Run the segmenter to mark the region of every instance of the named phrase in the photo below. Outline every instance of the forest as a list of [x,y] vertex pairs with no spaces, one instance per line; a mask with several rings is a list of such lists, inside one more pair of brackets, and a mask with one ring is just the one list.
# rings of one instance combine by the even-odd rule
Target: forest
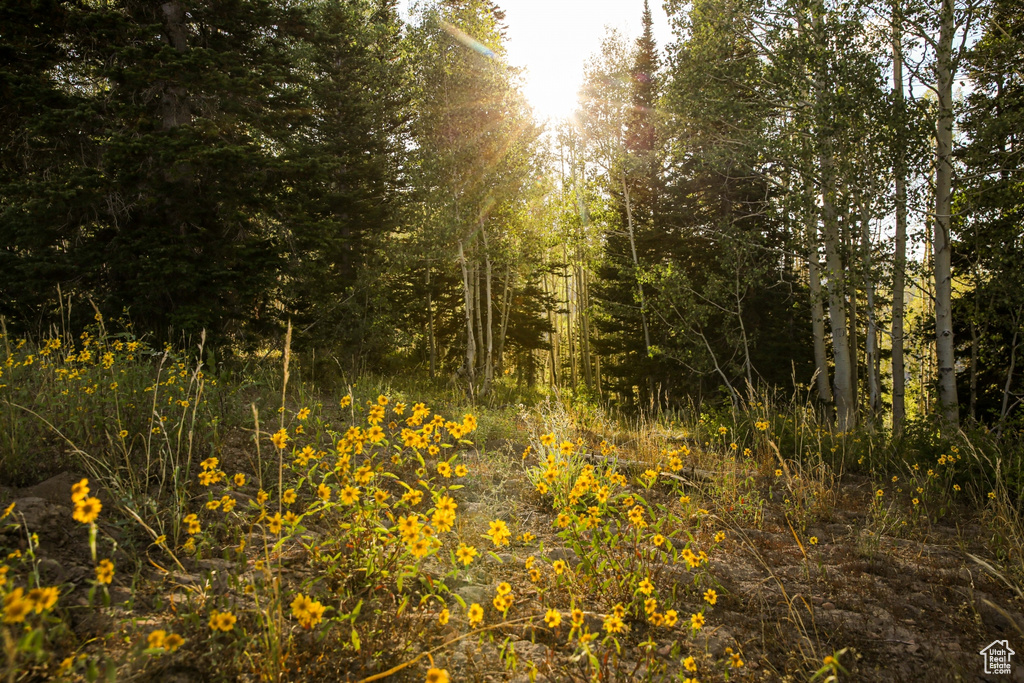
[[[500,4],[482,0],[0,0],[0,524],[1,672],[7,680],[583,680],[960,680],[990,672],[977,653],[990,643],[1024,648],[1024,2],[1016,0],[676,0],[637,4],[639,36],[608,28],[585,66],[574,113],[543,119],[523,92],[528,73],[508,60],[509,25]],[[651,9],[667,14],[672,39],[656,42]]]

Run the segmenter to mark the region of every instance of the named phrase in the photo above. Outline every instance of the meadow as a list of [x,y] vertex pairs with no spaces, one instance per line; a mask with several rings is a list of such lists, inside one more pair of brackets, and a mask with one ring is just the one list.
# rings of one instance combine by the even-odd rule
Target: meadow
[[1024,450],[1016,433],[959,432],[946,437],[922,420],[894,438],[881,424],[838,433],[802,386],[789,395],[749,393],[737,408],[698,406],[650,415],[623,414],[568,392],[524,393],[499,383],[488,398],[471,405],[459,390],[402,377],[317,381],[288,346],[220,366],[209,364],[201,342],[184,349],[154,348],[125,325],[114,329],[97,314],[96,323],[78,337],[56,334],[40,340],[0,338],[0,583],[3,680],[138,680],[541,681],[955,680],[981,672],[978,651],[993,639],[1024,636],[1024,526],[1020,515]]

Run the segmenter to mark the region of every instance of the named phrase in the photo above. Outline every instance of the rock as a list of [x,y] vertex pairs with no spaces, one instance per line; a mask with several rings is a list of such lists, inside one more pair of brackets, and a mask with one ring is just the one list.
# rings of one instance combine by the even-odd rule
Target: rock
[[546,646],[526,640],[518,640],[513,642],[518,662],[518,668],[522,670],[528,661],[536,664],[546,658],[548,649]]
[[466,653],[458,649],[454,649],[448,656],[447,661],[448,667],[453,669],[456,671],[460,671],[465,665],[468,659]]
[[38,562],[38,566],[41,580],[43,584],[50,585],[58,585],[64,583],[68,578],[66,569],[62,563],[50,558],[41,558]]
[[627,475],[636,475],[642,473],[647,467],[645,463],[611,456],[603,456],[596,453],[584,453],[584,459],[598,467],[604,469],[609,467]]
[[835,610],[836,608],[835,604],[831,602],[824,602],[821,606],[823,610]]
[[552,548],[546,552],[546,557],[553,562],[559,560],[566,562],[570,567],[574,568],[580,564],[580,560],[576,552],[568,548]]
[[128,588],[121,586],[111,586],[109,589],[109,593],[111,605],[121,605],[131,600],[132,598],[132,591]]
[[[60,505],[38,496],[20,497],[13,501],[15,506],[11,516],[4,523],[11,520],[19,524],[23,522],[28,531],[38,533],[42,536],[51,537],[58,530],[64,530],[72,524],[71,510],[69,506]],[[66,499],[70,502],[70,492]]]
[[95,638],[99,638],[109,634],[113,631],[113,621],[108,615],[101,611],[96,609],[80,611],[75,621],[74,630],[80,637]]
[[682,586],[688,586],[693,585],[694,580],[694,576],[692,572],[687,570],[682,566],[678,565],[667,565],[662,568],[662,575],[663,579],[675,585]]
[[[83,478],[68,472],[62,472],[38,484],[20,490],[19,497],[24,498],[40,498],[51,503],[70,504],[72,486]],[[91,488],[96,489],[95,485],[91,483]],[[90,495],[96,495],[95,491]]]
[[209,570],[213,573],[220,572],[235,572],[239,570],[239,563],[236,561],[226,560],[218,558],[208,558],[197,561],[197,565],[202,569]]
[[806,535],[807,538],[814,537],[818,539],[819,544],[828,543],[831,539],[830,535],[822,527],[812,526],[807,528]]
[[172,582],[186,586],[198,586],[206,583],[204,577],[198,574],[193,574],[176,571],[172,571],[167,576]]
[[461,513],[467,517],[479,516],[484,512],[486,512],[486,506],[480,502],[466,501],[468,502],[461,502],[459,506]]
[[724,657],[724,652],[726,647],[734,647],[735,643],[735,639],[731,633],[724,627],[719,627],[709,631],[705,635],[705,646],[708,652],[712,653],[715,657]]
[[192,600],[192,594],[187,592],[174,592],[168,594],[166,597],[171,604],[175,606],[186,606],[190,604]]
[[490,554],[488,553],[483,556],[485,561],[490,564],[510,564],[515,561],[512,553],[496,553],[498,559],[497,560]]
[[488,605],[494,594],[494,589],[488,586],[472,585],[466,585],[455,591],[468,605],[475,603],[485,606]]

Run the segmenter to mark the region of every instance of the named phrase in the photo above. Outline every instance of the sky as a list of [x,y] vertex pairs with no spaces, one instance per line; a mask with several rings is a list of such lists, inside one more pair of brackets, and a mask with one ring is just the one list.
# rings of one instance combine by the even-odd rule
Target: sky
[[[575,107],[577,93],[582,81],[584,63],[599,50],[606,26],[618,29],[626,39],[634,39],[640,35],[643,0],[495,0],[506,13],[508,59],[511,64],[526,69],[523,89],[539,120],[567,117]],[[667,18],[659,0],[650,2],[656,43],[661,50],[671,38]],[[403,13],[407,10],[408,0],[402,0]]]

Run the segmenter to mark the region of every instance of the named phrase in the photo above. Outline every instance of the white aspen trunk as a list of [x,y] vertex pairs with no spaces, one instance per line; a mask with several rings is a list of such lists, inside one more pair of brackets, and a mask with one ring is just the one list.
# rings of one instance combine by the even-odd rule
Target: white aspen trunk
[[587,294],[586,269],[581,264],[577,269],[578,312],[580,321],[580,343],[582,354],[582,361],[584,369],[584,378],[588,391],[593,389],[593,381],[589,343],[588,307]]
[[510,285],[510,266],[506,265],[504,280],[503,291],[501,299],[502,303],[500,317],[500,334],[498,344],[497,359],[499,368],[504,369],[504,355],[507,329],[510,311],[510,296],[511,292]]
[[486,233],[482,230],[484,244],[485,268],[485,287],[486,309],[486,356],[484,386],[482,391],[483,395],[488,392],[493,381],[493,370],[494,366],[493,359],[493,316],[492,293],[492,270]]
[[594,389],[594,378],[593,359],[590,352],[590,284],[587,277],[587,268],[581,264],[580,269],[580,291],[582,295],[580,304],[580,308],[583,313],[583,355],[584,367],[586,368],[587,388]]
[[631,208],[631,202],[625,172],[623,172],[622,183],[627,219],[627,227],[633,263],[635,271],[636,281],[641,313],[646,353],[650,355],[651,346],[649,329],[646,314],[643,287],[639,277],[639,264],[636,247],[634,227]]
[[703,342],[710,356],[716,371],[725,384],[729,391],[733,410],[740,404],[740,398],[738,394],[732,386],[726,374],[719,364],[714,350],[708,341],[702,329],[696,330],[696,332]]
[[577,364],[577,356],[575,340],[576,334],[574,317],[573,272],[568,266],[567,249],[563,243],[563,264],[565,264],[565,276],[564,280],[565,290],[566,330],[568,351],[570,363],[570,385],[574,390],[578,383]]
[[845,281],[840,230],[833,201],[834,183],[831,155],[827,152],[822,155],[820,162],[824,181],[822,204],[828,285],[829,314],[833,345],[834,379],[833,385],[838,427],[843,432],[856,424],[856,408],[853,398],[852,375],[845,300]]
[[469,273],[461,238],[458,242],[459,252],[459,259],[462,273],[466,319],[467,340],[466,351],[466,371],[469,383],[470,398],[474,396],[475,386],[476,342],[474,337],[473,322],[473,312]]
[[[824,66],[818,65],[814,77],[814,87],[816,103],[815,122],[821,183],[822,214],[823,230],[825,241],[827,286],[829,298],[829,314],[832,337],[834,370],[833,387],[837,418],[837,425],[843,432],[856,424],[856,406],[853,399],[851,360],[844,296],[846,291],[843,260],[842,237],[835,206],[835,173],[832,143],[831,112],[826,111],[823,102],[827,90]],[[820,15],[816,13],[812,19],[812,25],[820,43],[821,24]]]
[[879,370],[878,336],[875,306],[875,286],[872,274],[872,266],[870,224],[870,205],[869,201],[864,201],[862,208],[861,223],[862,263],[865,280],[867,315],[866,362],[868,392],[868,406],[872,417],[881,413],[881,388]]
[[[971,336],[971,346],[969,366],[969,418],[973,420],[977,420],[977,390],[978,368],[979,341],[979,332],[975,317],[971,324],[970,330]],[[977,313],[977,304],[975,304],[975,313]]]
[[853,269],[855,251],[853,247],[853,218],[851,212],[841,224],[844,249],[844,263],[849,270],[849,276],[846,280],[847,292],[846,298],[847,306],[847,321],[849,328],[849,349],[851,365],[851,385],[852,401],[856,411],[859,404],[859,383],[860,375],[859,350],[860,346],[859,337],[859,321],[857,301],[857,292],[859,284],[858,273]]
[[481,296],[480,270],[478,262],[472,265],[472,275],[474,306],[474,315],[476,326],[476,337],[477,347],[476,351],[477,365],[477,370],[479,371],[485,358],[485,352],[484,348],[485,338],[482,319]]
[[[557,317],[550,308],[547,312],[548,320],[552,330],[550,334],[551,344],[550,352],[551,368],[551,378],[552,386],[559,387],[559,381],[558,355],[559,341],[557,327]],[[554,284],[552,283],[550,289],[548,283],[548,275],[545,274],[543,280],[546,294],[554,296]]]
[[953,79],[952,49],[954,34],[954,15],[953,0],[941,0],[940,30],[935,71],[938,108],[936,124],[935,213],[933,246],[934,254],[936,357],[940,409],[947,426],[954,429],[959,426],[959,411],[955,372],[955,351],[953,333],[951,295],[951,255],[950,240],[952,189],[953,95]]
[[820,267],[817,242],[817,219],[815,218],[808,223],[811,235],[808,255],[809,283],[811,302],[813,344],[816,372],[816,382],[817,390],[820,400],[830,403],[833,401],[825,340],[824,314],[823,297],[820,278]]

